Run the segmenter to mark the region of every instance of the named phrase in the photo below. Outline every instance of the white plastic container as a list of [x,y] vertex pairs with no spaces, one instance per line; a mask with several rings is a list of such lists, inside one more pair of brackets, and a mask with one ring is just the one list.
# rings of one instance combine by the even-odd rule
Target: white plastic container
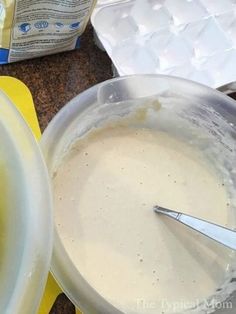
[[51,252],[52,248],[52,209],[50,189],[46,166],[37,143],[31,131],[22,117],[15,107],[4,94],[0,91],[0,162],[1,184],[0,209],[0,307],[0,313],[9,314],[31,314],[36,313],[41,298],[43,293],[50,265]]
[[[203,148],[207,149],[208,145],[216,145],[217,151],[221,149],[225,152],[224,157],[217,153],[215,157],[219,165],[233,169],[236,155],[235,143],[236,133],[236,103],[222,93],[193,82],[168,76],[149,75],[135,76],[117,78],[97,85],[87,90],[76,97],[63,108],[50,123],[43,135],[41,144],[51,177],[55,174],[54,172],[62,158],[74,142],[95,127],[99,127],[108,120],[122,117],[136,110],[137,106],[144,105],[148,99],[158,99],[163,106],[164,113],[165,119],[159,126],[160,130],[171,130],[171,132],[181,132],[181,122],[187,122],[194,127],[204,130],[206,136],[199,140]],[[55,237],[52,264],[52,272],[56,279],[72,302],[86,314],[108,314],[121,312],[101,296],[82,276],[80,271],[72,261],[63,245],[57,228],[55,226]],[[233,303],[233,308],[222,308],[215,313],[226,314],[233,314],[235,310],[235,296],[236,286],[233,272],[227,282],[229,298]],[[220,300],[224,299],[225,289],[223,293],[219,291],[216,297]],[[195,140],[192,132],[186,132],[189,140]],[[232,171],[232,181],[236,184],[235,172]],[[77,218],[71,228],[79,228],[76,224]],[[80,250],[79,243],[75,243],[76,249]],[[208,137],[210,142],[206,145]],[[54,208],[55,214],[58,208]]]

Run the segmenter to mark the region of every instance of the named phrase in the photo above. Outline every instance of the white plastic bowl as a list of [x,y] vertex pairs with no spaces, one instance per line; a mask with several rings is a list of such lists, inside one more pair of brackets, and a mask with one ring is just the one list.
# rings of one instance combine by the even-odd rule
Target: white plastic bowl
[[[166,121],[159,126],[161,130],[171,129],[171,132],[181,132],[180,123],[185,121],[209,134],[210,144],[216,144],[218,149],[226,152],[227,158],[221,160],[220,155],[215,157],[219,164],[230,169],[235,169],[236,151],[235,145],[230,146],[236,137],[236,102],[223,94],[215,90],[194,82],[174,77],[158,75],[135,75],[124,77],[116,78],[92,87],[76,97],[61,110],[51,122],[43,135],[41,143],[49,171],[52,177],[60,159],[68,150],[74,141],[85,134],[94,127],[98,126],[110,119],[124,116],[136,109],[138,104],[146,105],[147,99],[156,99],[161,101],[164,106]],[[101,296],[82,276],[79,269],[74,265],[55,227],[55,235],[52,262],[52,272],[64,291],[76,306],[82,309],[83,313],[90,314],[121,314],[121,312]],[[235,277],[229,283],[232,293],[230,299],[234,305],[232,309],[222,307],[216,314],[235,314],[236,300],[236,290]],[[236,186],[235,172],[232,171],[232,180]],[[194,134],[185,132],[190,139],[194,139]],[[203,138],[201,143],[204,148],[205,143]],[[76,224],[70,227],[75,228]]]
[[20,114],[15,107],[4,94],[0,91],[0,173],[1,177],[0,212],[0,313],[9,314],[31,314],[36,313],[42,295],[44,290],[50,264],[52,244],[52,214],[50,190],[47,172],[40,150],[34,137],[29,128]]

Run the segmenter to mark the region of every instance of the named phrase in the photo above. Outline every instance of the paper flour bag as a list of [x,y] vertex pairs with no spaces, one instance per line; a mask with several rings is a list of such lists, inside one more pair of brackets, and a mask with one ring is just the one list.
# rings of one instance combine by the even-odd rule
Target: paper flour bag
[[0,0],[0,64],[8,63],[60,52],[78,48],[80,40],[80,36],[83,32],[89,19],[96,0]]

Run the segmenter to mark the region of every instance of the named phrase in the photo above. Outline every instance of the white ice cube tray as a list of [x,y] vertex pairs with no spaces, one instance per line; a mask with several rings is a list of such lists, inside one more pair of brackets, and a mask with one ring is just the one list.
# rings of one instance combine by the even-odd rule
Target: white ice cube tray
[[236,80],[236,0],[100,0],[92,16],[92,22],[99,39],[111,58],[119,74],[124,75],[139,73],[158,73],[184,77],[213,87],[217,87]]

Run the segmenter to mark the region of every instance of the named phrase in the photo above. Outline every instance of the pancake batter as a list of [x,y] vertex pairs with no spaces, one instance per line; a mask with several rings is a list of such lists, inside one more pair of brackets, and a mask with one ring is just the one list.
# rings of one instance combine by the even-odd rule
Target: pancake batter
[[54,179],[55,211],[56,224],[62,241],[70,257],[86,280],[105,298],[124,313],[162,313],[182,312],[200,303],[213,294],[224,280],[227,267],[230,261],[229,250],[178,223],[154,213],[152,209],[155,204],[176,210],[227,226],[229,221],[229,201],[224,184],[198,150],[165,133],[146,129],[139,129],[117,126],[94,131],[76,143],[59,168]]

